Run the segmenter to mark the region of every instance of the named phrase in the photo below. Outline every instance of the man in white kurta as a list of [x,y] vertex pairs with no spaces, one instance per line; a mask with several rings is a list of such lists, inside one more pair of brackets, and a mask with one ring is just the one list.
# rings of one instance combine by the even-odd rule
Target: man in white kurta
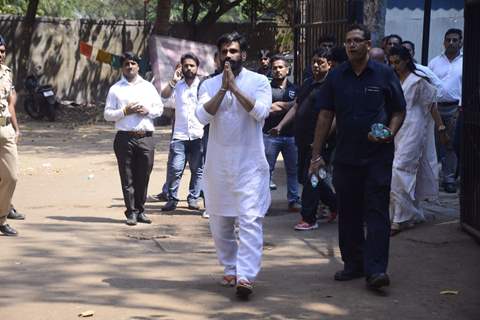
[[[271,88],[266,77],[243,68],[241,64],[245,57],[245,42],[237,32],[220,37],[218,44],[220,59],[224,68],[222,73],[203,82],[199,90],[199,103],[196,114],[202,125],[210,124],[209,144],[204,171],[206,208],[210,215],[210,225],[220,263],[224,266],[224,279],[232,280],[229,284],[237,283],[237,294],[247,296],[251,293],[252,285],[260,269],[263,243],[262,221],[269,207],[271,199],[269,188],[269,168],[265,155],[262,130],[264,119],[268,116],[272,100]],[[239,231],[237,243],[234,230],[235,220],[238,220]]]

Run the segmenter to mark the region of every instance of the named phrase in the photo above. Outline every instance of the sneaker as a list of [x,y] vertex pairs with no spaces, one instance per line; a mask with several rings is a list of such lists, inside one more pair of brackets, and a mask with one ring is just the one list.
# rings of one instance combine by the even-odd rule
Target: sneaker
[[176,210],[177,205],[178,201],[174,200],[170,200],[160,209],[163,211],[172,211]]
[[209,213],[205,210],[202,214],[202,218],[207,219],[211,218],[210,217]]
[[270,185],[269,183],[270,190],[275,190],[277,189],[277,185],[271,180],[270,181]]
[[300,212],[302,207],[300,203],[296,201],[295,201],[288,203],[288,211],[291,212]]
[[294,226],[294,229],[298,231],[306,231],[316,229],[318,228],[318,223],[316,222],[312,224],[305,222],[302,220],[301,222]]
[[149,202],[164,202],[168,201],[168,197],[163,192],[155,195],[148,195],[146,201]]
[[192,210],[198,210],[200,209],[200,205],[198,204],[198,200],[196,199],[189,199],[187,200],[188,204],[188,208]]
[[13,220],[23,220],[25,219],[25,215],[19,212],[13,207],[12,207],[8,214],[7,218]]

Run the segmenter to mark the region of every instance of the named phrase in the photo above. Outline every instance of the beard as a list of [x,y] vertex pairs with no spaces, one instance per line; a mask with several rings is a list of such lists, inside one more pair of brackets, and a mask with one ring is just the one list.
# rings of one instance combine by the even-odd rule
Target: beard
[[223,71],[225,63],[227,60],[230,64],[230,66],[233,73],[237,73],[242,67],[242,62],[241,60],[235,61],[237,60],[227,59],[223,61],[222,66],[222,71]]
[[183,73],[186,80],[191,80],[195,78],[196,76],[196,74],[190,71],[187,71]]

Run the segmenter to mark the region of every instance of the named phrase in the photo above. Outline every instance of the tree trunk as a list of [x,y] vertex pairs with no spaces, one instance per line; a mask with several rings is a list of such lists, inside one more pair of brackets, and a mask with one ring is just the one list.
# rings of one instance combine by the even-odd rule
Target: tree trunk
[[381,41],[384,36],[385,32],[386,2],[386,0],[364,0],[364,23],[368,28],[371,32],[372,36],[372,42],[374,46],[379,46]]
[[28,61],[30,61],[30,47],[34,29],[35,23],[35,18],[37,11],[39,0],[29,0],[27,9],[26,14],[22,23],[20,38],[19,63],[18,72],[16,77],[17,81],[17,85],[20,84],[19,88],[23,86],[22,84],[27,75],[28,69]]
[[168,35],[170,25],[169,22],[171,6],[171,0],[157,0],[158,1],[157,3],[156,18],[153,31],[154,34],[163,35]]

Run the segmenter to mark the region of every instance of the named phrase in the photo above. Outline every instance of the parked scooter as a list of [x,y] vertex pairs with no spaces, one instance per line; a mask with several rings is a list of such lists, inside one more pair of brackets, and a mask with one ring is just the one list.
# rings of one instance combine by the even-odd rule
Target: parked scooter
[[24,108],[28,115],[29,115],[34,119],[39,120],[45,117],[50,121],[55,121],[57,105],[58,104],[55,93],[51,85],[44,85],[40,86],[37,78],[33,75],[29,75],[25,80],[25,86],[27,90],[28,94],[25,99],[24,104]]

